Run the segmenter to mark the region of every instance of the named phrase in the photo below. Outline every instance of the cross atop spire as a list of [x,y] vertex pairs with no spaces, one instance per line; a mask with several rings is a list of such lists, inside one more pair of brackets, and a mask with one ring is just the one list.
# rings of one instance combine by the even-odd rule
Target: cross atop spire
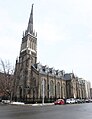
[[32,6],[30,16],[28,24],[27,31],[28,32],[31,34],[33,33],[33,5],[35,4],[32,4]]

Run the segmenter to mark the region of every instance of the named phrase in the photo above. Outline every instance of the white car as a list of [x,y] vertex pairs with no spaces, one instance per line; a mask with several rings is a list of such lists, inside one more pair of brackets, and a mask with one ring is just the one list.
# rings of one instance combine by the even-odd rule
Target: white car
[[72,104],[76,103],[76,102],[74,98],[69,98],[71,99],[66,99],[66,103],[68,104]]
[[2,100],[1,104],[2,103],[5,104],[9,104],[10,102],[10,100]]

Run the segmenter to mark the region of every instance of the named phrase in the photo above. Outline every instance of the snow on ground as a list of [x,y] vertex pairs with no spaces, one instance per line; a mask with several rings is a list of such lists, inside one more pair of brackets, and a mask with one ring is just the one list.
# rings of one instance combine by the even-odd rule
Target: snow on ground
[[25,103],[21,102],[11,102],[10,104],[22,105],[26,104]]

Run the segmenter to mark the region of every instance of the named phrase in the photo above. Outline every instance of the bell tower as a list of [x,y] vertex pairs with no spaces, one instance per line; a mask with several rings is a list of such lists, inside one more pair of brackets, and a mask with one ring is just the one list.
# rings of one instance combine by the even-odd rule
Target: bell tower
[[25,58],[23,59],[30,57],[31,63],[31,65],[36,63],[37,61],[37,32],[36,34],[34,30],[33,32],[33,3],[32,5],[31,11],[30,15],[27,29],[24,33],[23,31],[23,36],[21,45],[20,54],[20,59],[23,58],[21,59]]
[[28,24],[27,28],[23,34],[22,41],[21,45],[19,58],[16,62],[16,66],[15,71],[17,78],[16,77],[17,82],[16,80],[17,84],[16,83],[17,87],[17,92],[16,90],[17,94],[16,93],[17,97],[21,98],[21,99],[26,97],[27,95],[27,91],[29,87],[30,89],[30,86],[31,76],[32,78],[31,74],[32,68],[31,70],[32,65],[37,63],[37,33],[35,33],[35,31],[33,29],[33,3],[32,6],[31,11]]

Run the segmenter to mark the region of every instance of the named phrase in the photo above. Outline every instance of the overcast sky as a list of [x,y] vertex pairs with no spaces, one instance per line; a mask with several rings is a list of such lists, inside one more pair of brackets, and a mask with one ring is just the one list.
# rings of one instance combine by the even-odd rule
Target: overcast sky
[[37,39],[38,38],[37,42],[38,42],[37,48],[38,52],[38,63],[39,61],[44,65],[48,65],[49,67],[53,67],[60,70],[65,70],[66,73],[70,73],[73,71],[75,75],[79,77],[92,82],[92,0],[15,0],[17,1],[11,0],[0,0],[0,58],[2,58],[2,60],[8,60],[13,64],[11,65],[15,65],[15,61],[17,56],[19,56],[20,48],[22,37],[22,32],[26,30],[28,22],[31,9],[31,4],[34,3],[34,29],[37,31],[38,35]]

